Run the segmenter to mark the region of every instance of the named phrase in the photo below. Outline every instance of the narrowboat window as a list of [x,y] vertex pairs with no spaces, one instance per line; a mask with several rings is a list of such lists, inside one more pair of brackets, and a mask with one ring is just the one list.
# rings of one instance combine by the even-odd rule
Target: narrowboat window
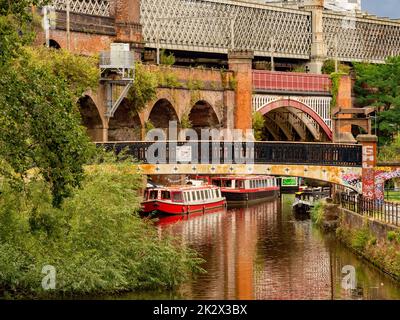
[[154,191],[150,191],[150,194],[149,199],[153,199],[151,200],[157,199],[158,195],[158,191],[156,190],[152,190]]
[[197,200],[201,200],[201,196],[200,191],[196,191],[197,195]]
[[187,201],[190,202],[191,200],[191,196],[190,192],[188,192],[186,193],[187,197]]
[[196,192],[194,191],[192,191],[192,197],[193,201],[196,201],[197,200],[196,196]]
[[183,198],[182,200],[182,193],[180,192],[176,192],[174,193],[173,194],[173,201],[176,202],[182,202]]
[[236,183],[237,189],[244,189],[244,181],[242,180],[237,180]]
[[201,190],[201,199],[204,200],[205,200],[206,196],[205,198],[205,194],[204,190]]
[[164,199],[171,199],[171,196],[169,191],[162,191],[161,194],[161,198]]
[[220,193],[220,189],[217,189],[216,191],[216,195],[219,199],[221,197]]
[[230,180],[223,180],[222,186],[225,187],[230,188],[232,185],[232,181]]
[[144,199],[148,199],[149,194],[148,190],[145,190],[144,197]]
[[218,179],[214,180],[211,181],[213,181],[212,184],[216,186],[219,186],[220,188],[221,184],[221,180],[216,180]]

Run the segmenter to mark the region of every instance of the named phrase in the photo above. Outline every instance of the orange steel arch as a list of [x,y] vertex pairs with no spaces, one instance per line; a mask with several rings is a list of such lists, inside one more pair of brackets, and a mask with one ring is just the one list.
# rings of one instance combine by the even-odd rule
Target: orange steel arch
[[264,115],[276,109],[286,107],[292,107],[301,111],[307,114],[313,118],[317,122],[327,135],[331,141],[333,137],[332,131],[329,127],[317,113],[305,104],[302,103],[296,100],[288,99],[282,99],[277,101],[271,102],[262,107],[259,111]]

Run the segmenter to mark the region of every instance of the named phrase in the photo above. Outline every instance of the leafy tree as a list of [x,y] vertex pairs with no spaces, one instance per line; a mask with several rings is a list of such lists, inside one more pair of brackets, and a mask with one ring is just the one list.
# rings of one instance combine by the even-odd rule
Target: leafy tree
[[254,134],[256,141],[261,141],[263,138],[263,131],[265,124],[265,119],[263,115],[259,112],[254,112],[253,115],[253,126]]
[[85,90],[98,86],[98,70],[95,59],[79,57],[63,51],[56,51],[43,48],[31,48],[27,45],[35,38],[29,23],[34,18],[29,6],[44,3],[40,1],[0,1],[0,65],[2,69],[0,76],[0,150],[1,175],[14,181],[16,186],[22,187],[34,168],[39,171],[42,177],[49,185],[52,191],[54,206],[59,206],[64,198],[70,195],[73,188],[80,185],[83,178],[83,166],[91,154],[93,148],[81,123],[80,114],[76,102]]
[[400,129],[400,57],[392,57],[387,60],[386,64],[375,64],[359,63],[355,64],[355,68],[357,76],[355,88],[359,105],[364,106],[375,106],[378,113],[378,117],[377,124],[379,132],[380,142],[385,143],[392,141],[393,137]]

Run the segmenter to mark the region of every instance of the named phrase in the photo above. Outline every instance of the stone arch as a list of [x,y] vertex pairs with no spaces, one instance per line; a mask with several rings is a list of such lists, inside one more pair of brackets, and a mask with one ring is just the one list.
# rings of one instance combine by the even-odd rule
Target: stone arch
[[89,95],[85,95],[78,100],[78,103],[82,121],[83,126],[85,126],[88,134],[92,141],[103,141],[103,133],[104,125],[97,106],[93,99]]
[[109,141],[137,141],[141,140],[142,136],[142,124],[139,116],[137,112],[133,111],[129,102],[125,97],[121,103],[114,115],[114,116],[109,119],[108,138]]
[[261,108],[260,108],[259,112],[264,115],[274,110],[287,107],[293,108],[301,111],[310,116],[322,129],[331,141],[333,137],[332,131],[329,127],[319,115],[307,105],[299,101],[290,99],[282,99],[268,103]]
[[194,104],[194,105],[191,109],[189,115],[189,119],[192,125],[192,128],[198,133],[200,138],[201,129],[218,129],[222,126],[217,114],[211,104],[204,100],[200,100]]
[[169,137],[168,129],[171,121],[176,121],[179,126],[179,118],[175,109],[172,104],[168,99],[162,98],[157,101],[153,106],[151,110],[149,115],[148,120],[155,128],[164,130]]

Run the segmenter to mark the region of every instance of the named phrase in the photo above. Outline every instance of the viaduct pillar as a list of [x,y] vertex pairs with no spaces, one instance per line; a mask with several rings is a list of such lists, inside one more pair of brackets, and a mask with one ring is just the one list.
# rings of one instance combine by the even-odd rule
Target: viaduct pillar
[[347,113],[346,115],[346,109],[352,109],[352,82],[351,77],[347,75],[342,75],[339,80],[339,85],[338,89],[335,109],[333,113],[334,114],[333,123],[334,142],[349,143],[357,143],[352,133],[352,127],[350,119],[352,119],[352,115]]
[[303,6],[304,10],[311,11],[312,15],[312,34],[311,57],[311,61],[308,65],[311,73],[321,74],[321,70],[324,62],[326,58],[327,54],[326,46],[324,41],[323,22],[324,0],[305,0]]
[[247,130],[252,128],[252,96],[253,92],[252,77],[252,61],[254,57],[254,53],[250,51],[231,51],[228,55],[228,59],[229,69],[235,72],[236,82],[237,84],[235,90],[236,97],[235,97],[234,124],[235,129]]
[[142,31],[142,27],[140,23],[140,0],[114,0],[115,30],[116,28],[116,38],[115,42],[122,42],[131,44],[131,49],[135,50],[138,54],[142,51],[144,47]]
[[357,138],[358,142],[362,144],[362,186],[363,196],[369,199],[375,199],[375,168],[377,164],[377,147],[378,137],[374,135],[358,135]]

